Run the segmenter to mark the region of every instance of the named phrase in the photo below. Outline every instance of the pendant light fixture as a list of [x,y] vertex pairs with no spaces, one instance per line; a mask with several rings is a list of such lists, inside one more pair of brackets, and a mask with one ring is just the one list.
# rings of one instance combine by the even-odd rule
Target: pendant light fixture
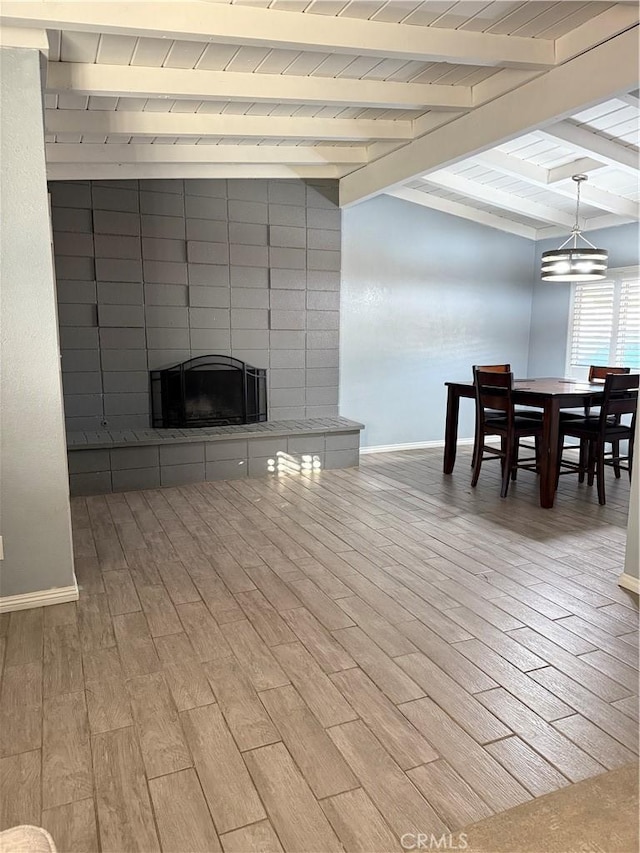
[[[542,281],[558,282],[591,281],[605,279],[607,271],[608,255],[607,250],[597,248],[582,235],[579,220],[580,190],[581,182],[588,180],[586,175],[579,174],[571,177],[577,184],[576,218],[570,237],[557,249],[542,253],[541,275]],[[587,248],[578,248],[578,239],[587,244]],[[572,241],[572,247],[564,248]]]

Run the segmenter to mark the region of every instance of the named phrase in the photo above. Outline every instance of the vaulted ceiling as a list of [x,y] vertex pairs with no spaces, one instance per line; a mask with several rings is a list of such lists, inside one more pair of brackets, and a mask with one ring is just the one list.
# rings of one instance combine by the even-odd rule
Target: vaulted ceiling
[[583,189],[583,217],[587,228],[638,220],[638,32],[638,3],[447,0],[187,0],[180,2],[31,2],[6,0],[0,7],[2,44],[38,47],[48,54],[45,120],[49,177],[56,178],[281,177],[328,177],[341,179],[341,203],[349,205],[383,192],[533,238],[566,231],[573,216],[575,188],[570,175],[584,171],[590,179]]

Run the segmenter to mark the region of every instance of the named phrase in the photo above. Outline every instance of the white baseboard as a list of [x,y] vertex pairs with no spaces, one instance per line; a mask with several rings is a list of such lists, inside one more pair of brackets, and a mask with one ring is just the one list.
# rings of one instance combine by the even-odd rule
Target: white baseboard
[[64,587],[38,591],[16,595],[0,597],[0,613],[40,607],[69,602],[78,600],[79,594],[77,583],[72,585]]
[[624,572],[618,579],[618,585],[623,588],[640,595],[640,579]]
[[[412,450],[436,448],[444,448],[445,440],[437,440],[435,441],[417,442],[365,447],[360,447],[360,454],[368,454],[392,452],[398,452],[408,450]],[[470,438],[468,439],[459,439],[456,445],[472,445],[474,440]]]

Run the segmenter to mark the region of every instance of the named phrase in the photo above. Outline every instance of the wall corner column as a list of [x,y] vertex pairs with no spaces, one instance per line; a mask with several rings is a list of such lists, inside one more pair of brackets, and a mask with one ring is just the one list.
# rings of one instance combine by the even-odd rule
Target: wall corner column
[[3,119],[0,140],[0,179],[3,185],[0,200],[0,361],[0,533],[3,537],[4,559],[0,564],[0,612],[78,598],[74,574],[70,508],[60,366],[60,352],[46,174],[40,46],[11,47],[3,37],[0,52],[0,111]]
[[[624,571],[618,580],[619,586],[640,595],[640,482],[639,467],[637,462],[633,469],[631,482],[626,549]],[[640,449],[640,418],[636,417],[635,444],[636,454]]]

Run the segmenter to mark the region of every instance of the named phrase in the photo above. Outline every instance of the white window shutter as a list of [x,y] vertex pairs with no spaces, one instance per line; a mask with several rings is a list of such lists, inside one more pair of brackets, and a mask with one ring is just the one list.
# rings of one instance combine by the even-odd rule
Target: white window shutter
[[609,270],[609,279],[597,282],[582,282],[574,284],[567,356],[567,374],[581,378],[586,377],[589,365],[629,367],[633,371],[640,370],[640,277],[638,268]]
[[633,370],[640,370],[640,280],[637,276],[633,278],[621,280],[620,306],[618,332],[616,344],[615,363],[629,367]]
[[595,365],[609,365],[611,340],[613,328],[614,284],[608,280],[595,283],[577,283],[575,287],[573,316],[570,345],[570,369]]

